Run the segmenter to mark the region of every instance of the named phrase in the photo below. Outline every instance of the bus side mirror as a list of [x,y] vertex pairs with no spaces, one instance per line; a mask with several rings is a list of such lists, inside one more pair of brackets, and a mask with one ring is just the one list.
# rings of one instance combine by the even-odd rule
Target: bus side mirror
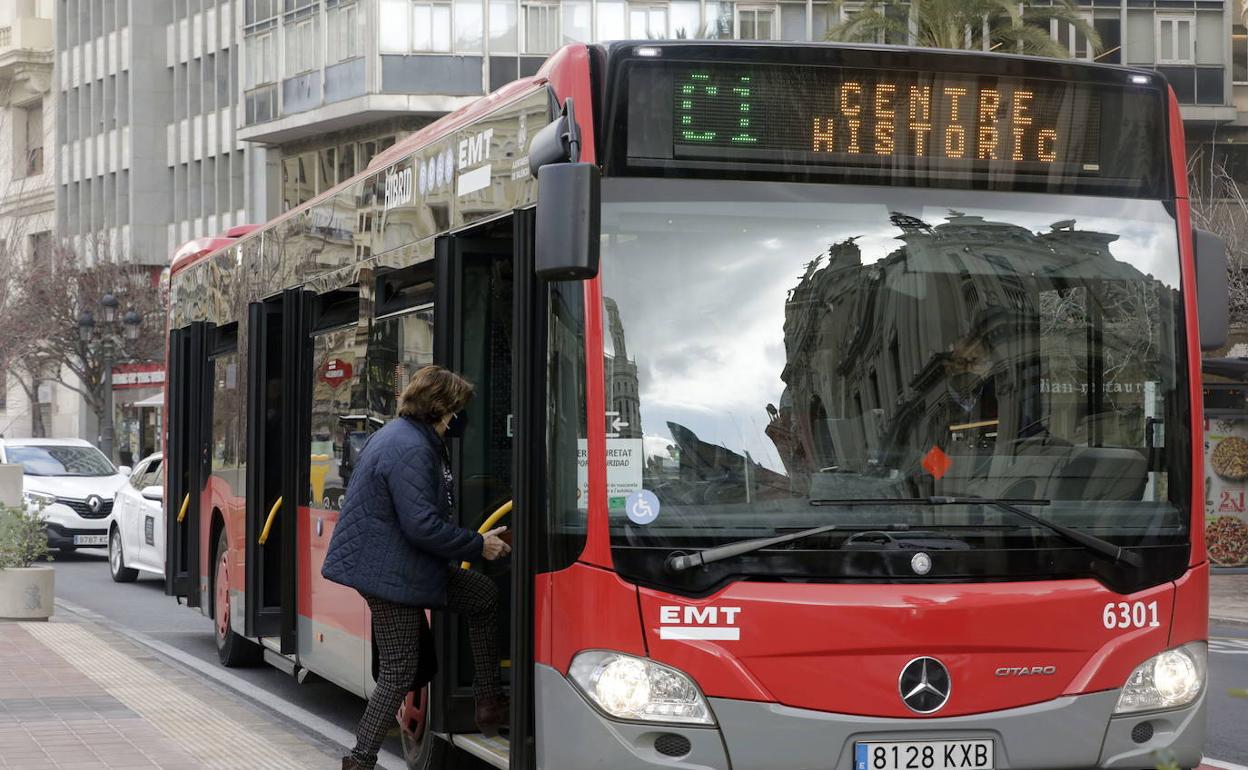
[[530,170],[538,179],[538,199],[535,241],[535,273],[544,280],[583,280],[596,277],[599,265],[600,207],[600,172],[593,163],[580,163],[581,134],[575,115],[574,100],[569,97],[564,103],[560,116],[536,133],[529,147]]
[[538,178],[539,185],[535,245],[535,271],[543,280],[583,280],[595,277],[599,269],[600,197],[600,172],[596,165],[589,163],[558,163],[542,166]]
[[1201,350],[1213,350],[1221,348],[1227,343],[1229,320],[1228,285],[1228,265],[1225,243],[1220,237],[1209,231],[1193,228],[1196,280],[1196,298],[1198,313]]

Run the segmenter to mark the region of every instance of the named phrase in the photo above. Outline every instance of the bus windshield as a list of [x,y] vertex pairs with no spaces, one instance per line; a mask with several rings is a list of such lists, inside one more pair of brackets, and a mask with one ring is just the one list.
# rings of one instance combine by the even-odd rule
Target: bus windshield
[[836,523],[836,529],[811,539],[725,561],[720,575],[882,576],[862,552],[922,548],[946,552],[932,578],[1050,576],[1087,569],[1087,553],[1067,559],[1019,558],[1073,546],[997,505],[872,505],[872,501],[958,496],[1005,499],[1043,517],[1127,547],[1180,546],[1187,540],[1190,485],[1182,464],[1191,455],[1184,426],[1187,403],[1176,223],[1161,201],[859,186],[623,179],[604,183],[602,219],[609,512],[618,569],[650,583],[675,580],[662,566],[672,553]]

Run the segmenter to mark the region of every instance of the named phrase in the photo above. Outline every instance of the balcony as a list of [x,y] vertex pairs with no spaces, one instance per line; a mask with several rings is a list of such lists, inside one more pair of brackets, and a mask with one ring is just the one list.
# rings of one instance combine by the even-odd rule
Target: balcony
[[53,48],[53,23],[51,19],[29,17],[15,19],[9,26],[0,27],[0,57],[7,58],[11,51],[21,50],[44,51],[52,52]]
[[11,24],[0,28],[0,89],[5,104],[20,104],[50,91],[53,59],[53,24],[51,19],[31,18],[18,18]]

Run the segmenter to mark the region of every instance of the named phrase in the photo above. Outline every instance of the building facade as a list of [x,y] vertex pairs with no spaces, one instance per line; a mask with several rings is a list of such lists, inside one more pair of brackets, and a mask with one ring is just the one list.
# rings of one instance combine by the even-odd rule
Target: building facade
[[240,3],[236,0],[176,0],[154,3],[137,0],[56,0],[57,136],[58,161],[57,218],[59,236],[88,256],[165,266],[177,244],[201,234],[219,232],[249,220],[245,150],[235,133],[240,61],[238,40]]
[[[53,0],[13,0],[0,5],[0,263],[11,264],[46,258],[54,242],[56,158],[53,130],[56,112],[53,40]],[[11,372],[0,371],[0,436],[25,437],[38,434],[76,437],[82,415],[81,403],[76,393],[39,372],[20,367]]]

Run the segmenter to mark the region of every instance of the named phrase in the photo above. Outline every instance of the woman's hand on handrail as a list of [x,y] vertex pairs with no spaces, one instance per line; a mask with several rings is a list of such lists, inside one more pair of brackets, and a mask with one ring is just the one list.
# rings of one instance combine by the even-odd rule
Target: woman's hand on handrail
[[482,554],[485,559],[492,561],[506,555],[511,552],[511,547],[499,537],[508,529],[504,526],[490,530],[483,534],[483,541]]

